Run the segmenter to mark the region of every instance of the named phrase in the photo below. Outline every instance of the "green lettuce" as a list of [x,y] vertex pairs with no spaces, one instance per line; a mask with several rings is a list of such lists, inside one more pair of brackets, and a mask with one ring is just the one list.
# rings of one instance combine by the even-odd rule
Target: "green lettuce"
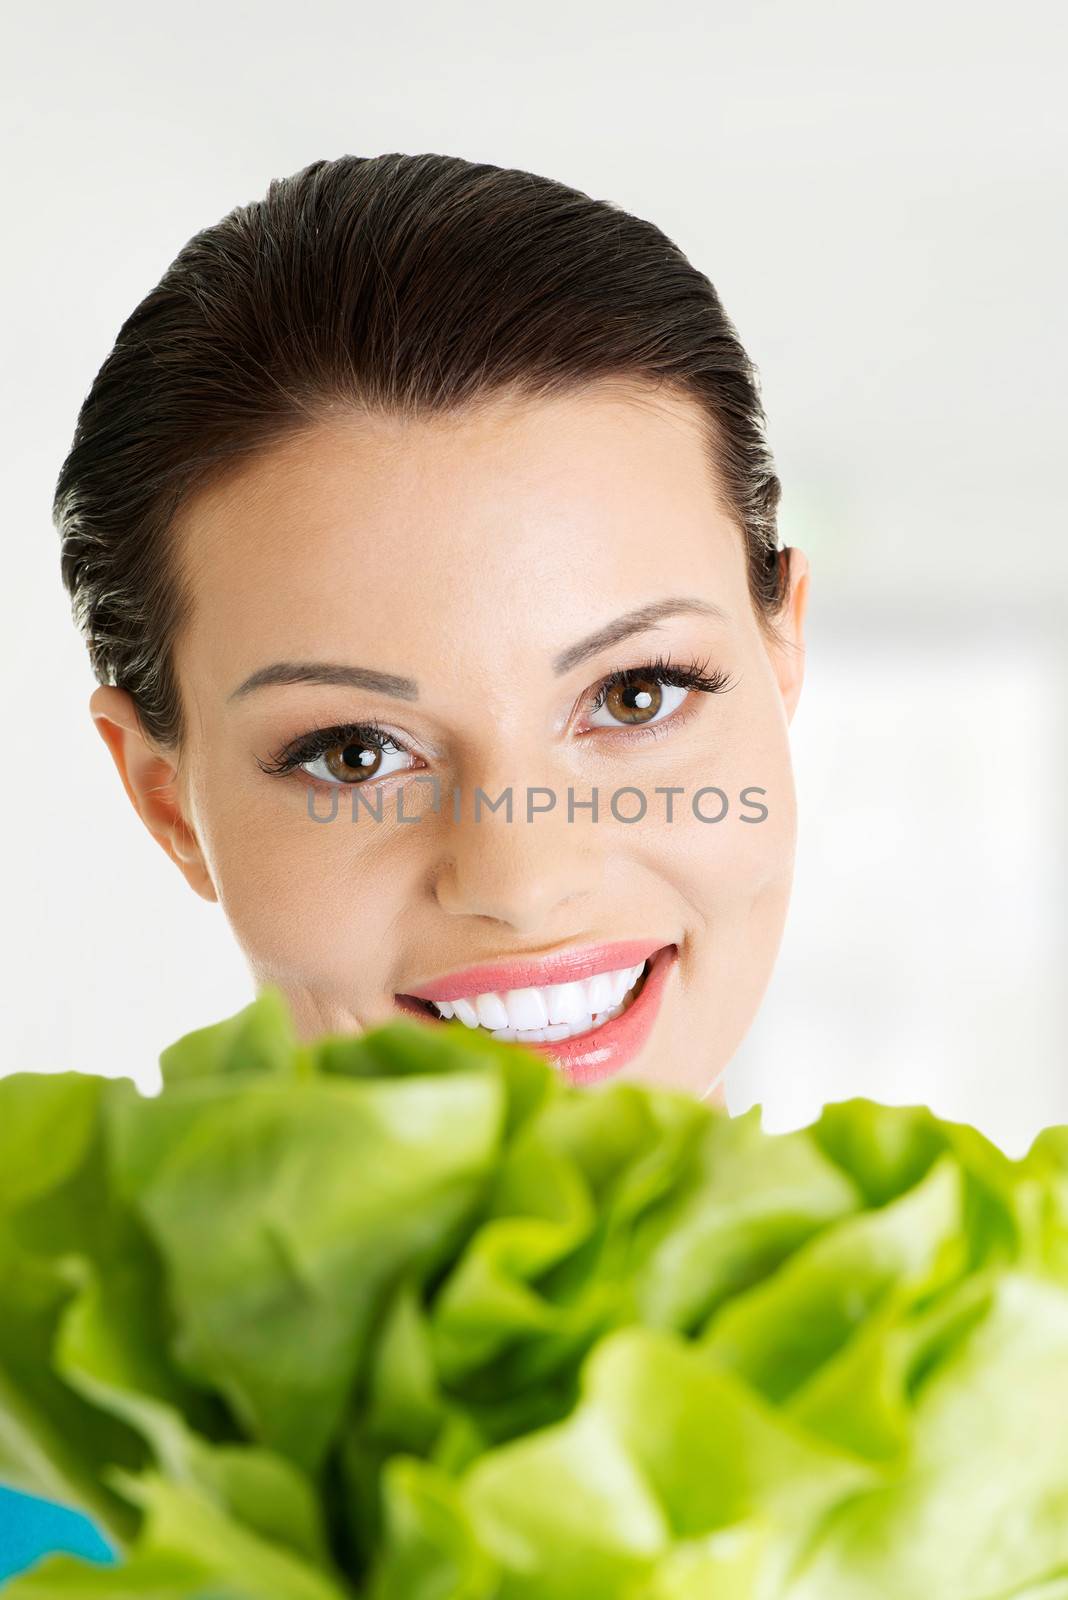
[[78,1507],[96,1521],[120,1555],[116,1566],[51,1556],[4,1587],[11,1600],[101,1596],[204,1600],[1068,1600],[1068,1129],[1049,1128],[1015,1161],[970,1127],[860,1098],[827,1106],[808,1128],[771,1136],[755,1110],[736,1118],[679,1092],[628,1083],[573,1088],[539,1055],[450,1023],[436,1030],[402,1019],[365,1034],[298,1043],[282,993],[269,987],[234,1017],[183,1037],[161,1053],[162,1092],[86,1075],[18,1073],[0,1081],[0,1483]]

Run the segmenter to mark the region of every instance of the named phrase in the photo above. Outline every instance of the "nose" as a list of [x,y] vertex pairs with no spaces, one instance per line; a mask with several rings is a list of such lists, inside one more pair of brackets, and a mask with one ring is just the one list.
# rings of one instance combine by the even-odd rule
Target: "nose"
[[469,815],[449,824],[447,853],[435,870],[434,891],[439,906],[450,916],[483,917],[506,925],[522,938],[529,938],[551,929],[555,911],[568,902],[594,895],[604,880],[604,862],[595,837],[596,828],[577,818],[568,822],[566,800],[558,798],[552,813],[537,813],[527,821],[525,792],[516,790],[513,818],[509,823],[504,811],[490,813],[484,808],[479,818]]

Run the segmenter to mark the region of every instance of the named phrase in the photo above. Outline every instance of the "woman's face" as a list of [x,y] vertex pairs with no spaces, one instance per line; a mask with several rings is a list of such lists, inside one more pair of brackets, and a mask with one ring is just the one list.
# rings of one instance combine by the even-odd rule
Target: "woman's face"
[[[497,995],[466,1016],[523,1031],[541,1023],[558,1034],[537,1045],[573,1081],[644,1080],[722,1102],[722,1075],[763,997],[781,937],[793,870],[796,819],[787,730],[801,686],[807,561],[792,549],[783,647],[766,642],[749,601],[742,536],[718,501],[695,404],[604,383],[562,400],[498,403],[463,420],[370,420],[346,412],[273,449],[187,502],[175,527],[195,604],[175,656],[189,733],[180,764],[141,740],[128,694],[112,687],[94,690],[90,707],[143,821],[201,895],[219,901],[260,987],[273,982],[286,993],[300,1038],[362,1031],[404,1015],[442,1027],[419,992],[465,968],[503,965],[504,971],[467,973],[431,997]],[[289,772],[265,772],[312,729],[372,723],[388,738],[382,751],[353,731]],[[660,659],[677,669],[696,665],[718,693],[639,678],[597,696],[608,675]],[[248,684],[280,662],[282,681]]]

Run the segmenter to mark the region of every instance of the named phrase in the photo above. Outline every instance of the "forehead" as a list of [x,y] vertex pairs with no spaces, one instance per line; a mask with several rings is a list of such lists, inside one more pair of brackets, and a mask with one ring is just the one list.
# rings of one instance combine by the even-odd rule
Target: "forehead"
[[464,414],[415,421],[341,411],[249,459],[185,504],[173,530],[193,598],[193,616],[178,651],[189,666],[230,682],[271,655],[317,656],[368,640],[380,667],[405,672],[414,634],[440,651],[476,638],[518,650],[535,638],[543,654],[629,608],[685,588],[727,607],[737,606],[746,584],[742,535],[723,504],[697,403],[625,386],[602,385],[572,395],[537,401],[500,400]]

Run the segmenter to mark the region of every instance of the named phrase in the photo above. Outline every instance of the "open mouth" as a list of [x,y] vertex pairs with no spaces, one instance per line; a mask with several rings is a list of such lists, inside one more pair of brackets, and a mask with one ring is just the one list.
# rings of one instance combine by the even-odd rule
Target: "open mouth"
[[395,998],[400,1007],[439,1022],[458,1020],[470,1029],[489,1033],[493,1038],[528,1044],[552,1044],[594,1033],[623,1015],[640,998],[654,956],[631,967],[603,973],[581,981],[498,993],[489,992],[449,1001],[434,1002],[400,994]]

